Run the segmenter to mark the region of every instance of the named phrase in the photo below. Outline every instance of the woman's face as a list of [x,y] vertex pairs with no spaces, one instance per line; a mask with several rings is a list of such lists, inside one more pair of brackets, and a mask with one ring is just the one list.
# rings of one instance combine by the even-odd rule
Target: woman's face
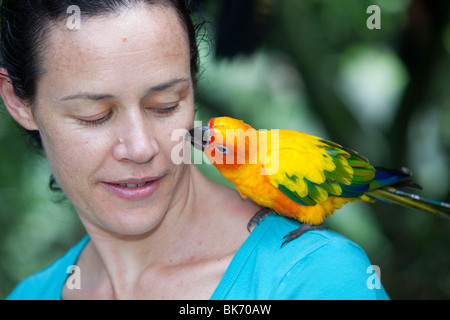
[[43,64],[45,72],[38,82],[38,93],[34,109],[35,122],[40,132],[51,168],[58,182],[77,210],[84,223],[120,234],[136,235],[151,230],[160,222],[173,203],[178,186],[185,176],[186,166],[175,165],[171,160],[171,150],[179,141],[171,142],[171,134],[175,129],[192,127],[194,113],[188,38],[174,11],[169,8],[138,6],[116,14],[89,18],[81,26],[80,30],[70,31],[63,25],[53,28],[47,43]]

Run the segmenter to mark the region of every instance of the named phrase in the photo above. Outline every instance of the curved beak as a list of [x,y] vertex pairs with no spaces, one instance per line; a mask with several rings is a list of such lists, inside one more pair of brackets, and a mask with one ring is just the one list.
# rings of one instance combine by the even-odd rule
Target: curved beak
[[203,126],[199,127],[196,127],[190,130],[189,131],[190,135],[191,143],[196,149],[203,151],[209,143],[210,138],[209,127],[207,126]]

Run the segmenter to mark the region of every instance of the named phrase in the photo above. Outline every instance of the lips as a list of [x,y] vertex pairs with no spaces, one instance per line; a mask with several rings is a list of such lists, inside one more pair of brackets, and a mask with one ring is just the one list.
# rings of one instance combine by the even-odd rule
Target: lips
[[147,198],[151,196],[157,189],[160,183],[161,177],[149,177],[151,178],[133,179],[128,179],[120,181],[110,182],[102,182],[102,185],[110,192],[115,196],[123,199],[133,201],[142,200]]

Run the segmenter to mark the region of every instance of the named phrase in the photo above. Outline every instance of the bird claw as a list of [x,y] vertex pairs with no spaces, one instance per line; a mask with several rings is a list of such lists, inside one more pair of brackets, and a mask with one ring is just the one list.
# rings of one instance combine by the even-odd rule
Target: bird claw
[[293,240],[298,238],[306,232],[308,231],[315,230],[323,230],[327,228],[326,224],[312,225],[307,223],[303,223],[299,228],[292,231],[285,235],[285,236],[282,238],[286,240],[282,243],[281,248],[286,244]]
[[263,208],[257,212],[255,214],[250,220],[247,225],[247,229],[249,233],[250,232],[252,231],[250,230],[252,226],[259,224],[260,220],[261,221],[268,215],[272,212],[272,210],[266,207],[264,208]]

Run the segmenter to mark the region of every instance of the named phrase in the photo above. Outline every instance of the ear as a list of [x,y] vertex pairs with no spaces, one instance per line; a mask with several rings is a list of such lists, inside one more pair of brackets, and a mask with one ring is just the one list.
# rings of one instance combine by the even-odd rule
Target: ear
[[14,120],[15,120],[22,126],[26,129],[31,131],[39,129],[32,113],[31,107],[24,103],[16,94],[11,80],[8,74],[8,71],[4,68],[0,68],[0,94],[2,97],[5,106],[7,110]]

